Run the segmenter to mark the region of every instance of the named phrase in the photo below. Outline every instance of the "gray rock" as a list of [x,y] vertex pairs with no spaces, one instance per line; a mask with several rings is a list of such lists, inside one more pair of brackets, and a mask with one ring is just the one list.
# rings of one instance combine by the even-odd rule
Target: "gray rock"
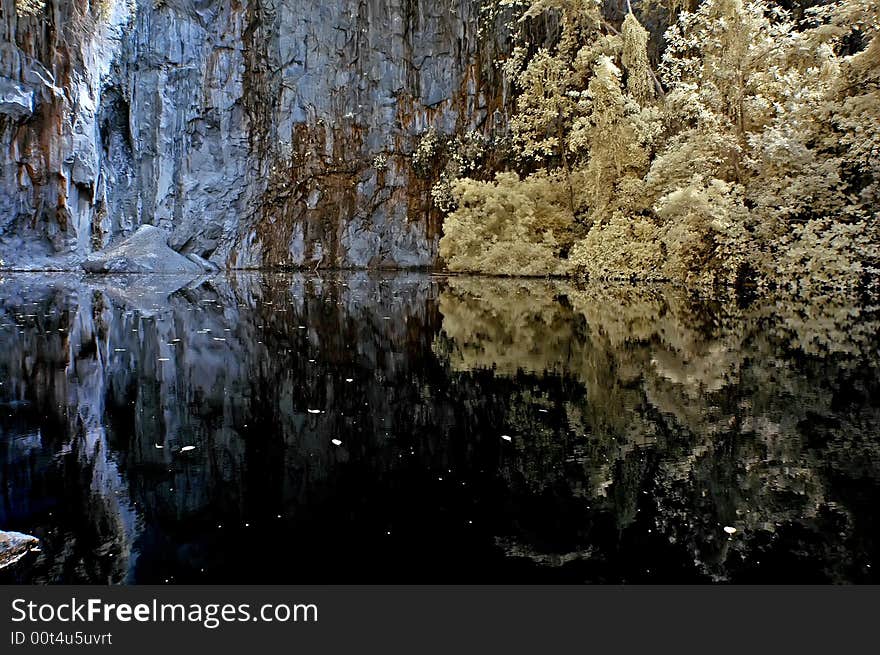
[[196,275],[206,271],[197,263],[172,250],[167,244],[167,234],[156,226],[143,225],[132,236],[115,246],[88,256],[82,266],[88,273],[186,273]]
[[16,120],[20,120],[24,118],[28,118],[33,114],[34,106],[34,92],[11,79],[4,77],[0,77],[0,113],[11,117]]
[[4,569],[11,566],[17,562],[30,552],[39,547],[39,541],[36,537],[16,532],[8,532],[0,531],[0,569]]
[[72,163],[72,179],[75,183],[83,185],[90,185],[95,182],[97,175],[94,164],[86,157],[84,152],[77,152]]
[[186,258],[200,267],[205,273],[215,273],[220,271],[220,267],[216,264],[210,261],[205,259],[194,253],[186,254]]

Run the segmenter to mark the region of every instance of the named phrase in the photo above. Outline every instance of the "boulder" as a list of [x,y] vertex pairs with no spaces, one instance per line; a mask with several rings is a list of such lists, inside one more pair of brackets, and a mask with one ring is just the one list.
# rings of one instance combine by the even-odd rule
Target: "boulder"
[[14,564],[30,552],[39,547],[39,540],[35,537],[21,533],[0,531],[0,570],[4,569]]
[[83,268],[90,273],[184,273],[198,275],[209,271],[202,265],[184,256],[170,248],[167,243],[167,234],[159,228],[151,225],[143,225],[132,236],[118,244],[99,252],[89,255],[83,263]]
[[201,257],[194,253],[188,253],[186,258],[198,265],[206,272],[215,273],[220,271],[220,267],[214,263]]

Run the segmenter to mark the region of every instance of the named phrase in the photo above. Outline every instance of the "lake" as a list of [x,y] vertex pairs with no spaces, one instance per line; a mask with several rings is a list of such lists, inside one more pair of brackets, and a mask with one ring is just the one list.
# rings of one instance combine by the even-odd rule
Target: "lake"
[[440,276],[414,273],[351,273],[312,274],[243,273],[204,279],[6,275],[0,278],[0,529],[30,533],[42,539],[42,550],[0,577],[11,583],[164,584],[251,583],[877,583],[880,563],[880,312],[867,298],[702,297],[677,288]]

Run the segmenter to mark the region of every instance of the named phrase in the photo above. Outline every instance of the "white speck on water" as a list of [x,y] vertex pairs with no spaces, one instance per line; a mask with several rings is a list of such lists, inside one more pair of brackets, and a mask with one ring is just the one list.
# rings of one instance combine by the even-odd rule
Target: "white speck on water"
[[161,362],[168,362],[171,360],[168,358],[159,358],[158,361]]
[[731,526],[727,526],[723,528],[725,533],[729,535],[733,535],[737,533],[737,529]]
[[155,444],[155,448],[158,449],[164,449],[164,446],[159,444]]
[[346,378],[345,382],[350,383],[354,382],[354,379],[350,378]]
[[338,439],[333,439],[332,438],[331,443],[336,446],[340,446],[342,445],[342,441]]
[[193,451],[196,449],[195,446],[185,446],[181,448],[180,452],[183,453]]
[[502,435],[501,438],[502,439],[508,442],[512,442],[512,437],[508,435]]
[[324,413],[323,410],[315,409],[307,409],[308,413],[313,414],[320,414]]

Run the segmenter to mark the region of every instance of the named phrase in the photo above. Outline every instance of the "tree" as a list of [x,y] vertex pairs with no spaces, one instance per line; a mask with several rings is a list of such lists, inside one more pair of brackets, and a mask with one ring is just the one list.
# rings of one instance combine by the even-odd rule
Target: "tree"
[[[603,18],[593,0],[537,0],[525,13],[526,20],[548,12],[560,18],[560,34],[553,47],[522,43],[507,66],[520,92],[512,128],[523,158],[544,169],[529,177],[504,178],[504,184],[469,186],[471,212],[479,195],[495,196],[502,187],[513,197],[530,188],[531,197],[504,210],[511,228],[494,223],[493,234],[518,234],[517,243],[539,243],[547,232],[528,217],[558,211],[561,191],[550,192],[555,183],[567,187],[570,244],[542,249],[566,260],[558,268],[601,278],[669,279],[691,285],[742,284],[855,289],[880,279],[880,8],[871,0],[840,0],[807,11],[807,22],[796,23],[787,12],[766,0],[702,0],[692,12],[676,8],[677,18],[666,34],[659,83],[647,54],[648,34],[630,9],[618,31]],[[453,213],[446,222],[445,256],[454,261],[460,236],[454,233],[476,218]],[[481,258],[468,256],[470,270],[481,270]],[[544,262],[540,270],[556,270]]]

